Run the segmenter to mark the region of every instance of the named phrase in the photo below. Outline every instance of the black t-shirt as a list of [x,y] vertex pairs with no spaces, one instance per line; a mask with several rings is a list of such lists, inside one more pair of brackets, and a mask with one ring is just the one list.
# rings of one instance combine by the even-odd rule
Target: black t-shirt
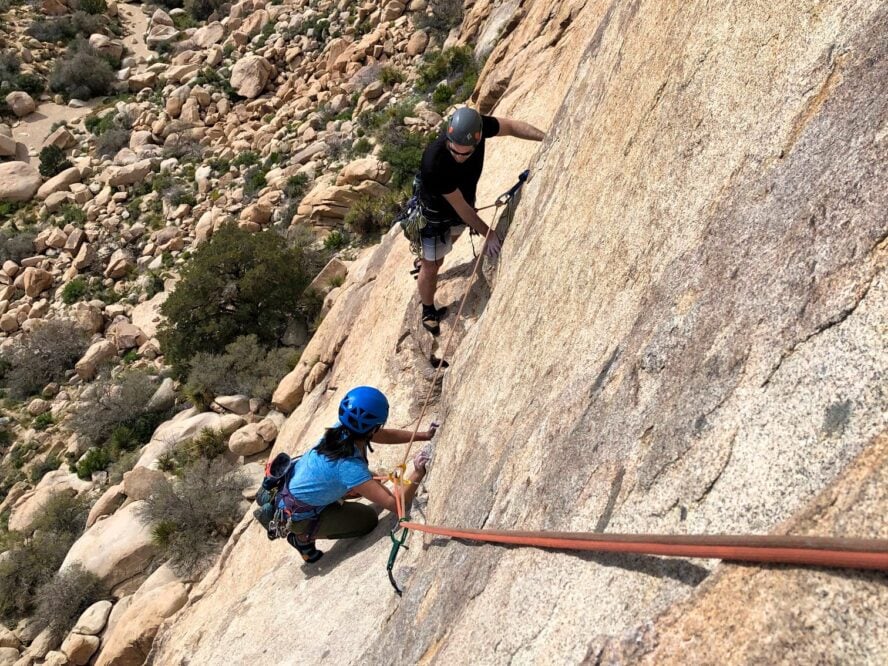
[[482,137],[471,156],[462,163],[457,163],[447,148],[446,128],[425,150],[422,157],[420,176],[421,181],[420,196],[424,214],[430,221],[451,221],[461,224],[461,218],[443,196],[459,189],[468,204],[474,206],[476,198],[476,190],[483,168],[485,149],[485,139],[498,135],[500,127],[499,122],[495,117],[482,115]]

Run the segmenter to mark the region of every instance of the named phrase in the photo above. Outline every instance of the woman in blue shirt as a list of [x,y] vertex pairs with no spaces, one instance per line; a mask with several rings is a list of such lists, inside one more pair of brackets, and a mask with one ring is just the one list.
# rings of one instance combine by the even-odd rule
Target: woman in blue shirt
[[[340,501],[346,496],[358,495],[389,511],[396,512],[395,497],[383,484],[373,478],[367,459],[367,450],[372,450],[370,443],[396,444],[410,442],[411,431],[382,428],[388,417],[389,405],[385,396],[376,388],[363,386],[350,390],[339,404],[339,424],[328,429],[319,443],[297,461],[287,488],[295,501],[295,508],[291,517],[288,542],[299,551],[306,563],[316,562],[324,554],[314,546],[317,538],[339,539],[360,537],[372,532],[378,521],[376,509],[362,503]],[[414,469],[409,476],[410,483],[404,491],[405,508],[409,506],[415,495],[418,484],[425,476],[428,455],[422,451],[414,457]],[[417,434],[415,441],[429,441],[434,434],[434,428]]]

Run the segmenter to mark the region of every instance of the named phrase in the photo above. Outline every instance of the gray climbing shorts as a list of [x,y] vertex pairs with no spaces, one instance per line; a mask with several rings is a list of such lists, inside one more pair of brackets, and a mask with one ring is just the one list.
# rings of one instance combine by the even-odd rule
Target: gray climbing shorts
[[422,258],[428,261],[434,261],[442,259],[453,250],[453,241],[459,237],[466,228],[466,224],[450,226],[448,233],[444,234],[443,240],[440,235],[438,236],[421,238],[422,246]]

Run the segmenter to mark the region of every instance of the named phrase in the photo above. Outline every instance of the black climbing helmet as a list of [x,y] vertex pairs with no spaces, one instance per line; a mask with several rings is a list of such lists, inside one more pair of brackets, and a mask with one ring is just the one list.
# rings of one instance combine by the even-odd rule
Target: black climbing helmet
[[448,123],[447,132],[447,136],[448,140],[455,144],[463,146],[476,146],[480,141],[482,137],[482,120],[480,114],[476,111],[468,107],[463,107],[454,112]]

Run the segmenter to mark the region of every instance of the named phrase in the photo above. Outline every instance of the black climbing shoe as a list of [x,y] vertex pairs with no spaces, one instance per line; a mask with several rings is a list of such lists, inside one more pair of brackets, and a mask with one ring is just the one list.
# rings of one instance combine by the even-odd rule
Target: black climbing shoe
[[413,264],[413,268],[410,273],[416,281],[421,268],[421,261],[419,258],[415,258]]
[[440,335],[440,320],[445,317],[448,309],[446,306],[439,308],[423,305],[422,308],[422,326],[434,336]]
[[444,369],[449,367],[449,363],[446,360],[437,358],[433,353],[430,357],[430,362],[433,368],[440,368]]
[[315,547],[315,541],[309,541],[302,544],[295,534],[291,533],[287,535],[287,542],[299,552],[304,562],[309,564],[317,562],[323,556],[323,552],[319,550]]

